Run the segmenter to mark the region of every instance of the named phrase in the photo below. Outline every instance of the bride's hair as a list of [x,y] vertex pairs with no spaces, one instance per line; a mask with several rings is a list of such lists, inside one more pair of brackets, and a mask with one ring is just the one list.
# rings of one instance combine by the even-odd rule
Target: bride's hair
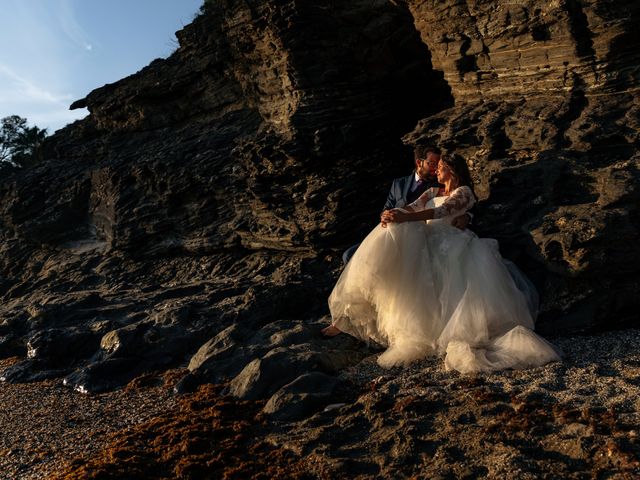
[[445,153],[441,156],[441,160],[447,165],[458,180],[458,186],[468,186],[472,191],[475,197],[475,192],[473,186],[473,182],[465,159],[460,155],[456,153]]

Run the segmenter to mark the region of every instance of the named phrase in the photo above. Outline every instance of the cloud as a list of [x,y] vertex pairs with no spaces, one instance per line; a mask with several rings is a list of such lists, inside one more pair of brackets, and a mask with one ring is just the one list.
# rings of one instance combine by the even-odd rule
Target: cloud
[[76,66],[87,57],[94,55],[91,51],[95,46],[76,19],[75,1],[63,0],[8,0],[12,17],[0,17],[0,40],[6,44],[14,43],[14,48],[3,49],[0,64],[0,118],[15,114],[27,118],[29,122],[52,132],[68,123],[87,115],[87,110],[69,111],[69,105],[75,100],[82,97],[85,92],[77,92],[77,80],[81,77]]
[[70,1],[71,0],[59,0],[58,19],[63,32],[65,35],[72,43],[86,51],[91,51],[93,48],[93,44],[89,41],[89,36],[76,19],[75,11]]
[[39,86],[7,65],[0,64],[0,118],[10,115],[17,114],[28,119],[30,123],[47,129],[51,132],[69,123],[86,115],[88,111],[69,111],[68,107],[73,99],[72,95],[55,93]]
[[9,90],[19,94],[26,101],[33,101],[46,102],[61,105],[67,104],[72,98],[70,94],[61,95],[53,93],[36,85],[26,78],[22,76],[6,65],[0,64],[0,74],[10,81],[8,82],[2,82],[0,79],[0,86],[5,87],[1,90]]

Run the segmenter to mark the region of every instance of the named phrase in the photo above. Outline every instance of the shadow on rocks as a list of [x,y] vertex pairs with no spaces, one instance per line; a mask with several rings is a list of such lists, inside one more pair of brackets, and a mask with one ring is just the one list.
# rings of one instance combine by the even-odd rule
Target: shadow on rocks
[[310,323],[292,320],[282,320],[270,324],[255,332],[246,331],[241,325],[234,325],[224,330],[203,345],[192,358],[188,368],[190,372],[176,384],[175,390],[180,393],[190,392],[203,383],[222,383],[230,380],[228,393],[237,398],[247,400],[269,399],[263,412],[276,420],[292,420],[306,417],[332,401],[332,395],[340,383],[335,375],[339,370],[356,364],[374,352],[369,347],[350,336],[342,335],[329,339],[322,336],[320,330],[327,323],[322,320]]
[[189,307],[184,305],[173,306],[161,305],[151,315],[135,313],[118,321],[97,321],[83,328],[72,327],[54,328],[36,332],[27,343],[27,359],[13,365],[1,373],[0,380],[14,383],[35,381],[65,376],[64,384],[82,393],[97,393],[121,387],[136,377],[144,373],[173,366],[183,362],[188,354],[196,348],[207,326],[194,323]]
[[198,331],[188,322],[189,310],[185,307],[157,314],[153,317],[108,332],[101,338],[100,347],[89,365],[73,372],[64,379],[64,384],[83,393],[96,393],[113,389],[124,385],[139,375],[154,370],[169,367],[181,361],[197,345]]

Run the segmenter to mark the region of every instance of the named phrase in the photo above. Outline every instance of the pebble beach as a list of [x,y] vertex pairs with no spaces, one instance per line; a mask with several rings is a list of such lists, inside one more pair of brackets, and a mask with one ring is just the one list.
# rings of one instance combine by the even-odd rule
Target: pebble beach
[[[529,370],[466,375],[445,371],[439,359],[426,359],[407,368],[381,369],[372,356],[339,374],[352,389],[336,399],[337,407],[321,411],[306,420],[286,424],[265,420],[258,407],[242,407],[244,419],[234,418],[232,431],[246,430],[250,435],[228,439],[227,451],[234,450],[233,441],[265,450],[264,459],[256,454],[250,468],[241,463],[242,451],[228,458],[228,471],[223,456],[215,470],[232,478],[261,478],[259,462],[278,464],[280,474],[294,478],[331,478],[345,474],[355,478],[497,478],[637,478],[640,474],[640,330],[622,330],[590,336],[562,337],[550,339],[565,352],[564,361]],[[163,422],[166,428],[186,428],[182,438],[197,437],[201,447],[206,436],[198,426],[223,417],[234,401],[226,397],[224,409],[212,407],[223,398],[222,389],[208,392],[208,404],[200,398],[191,402],[188,427],[171,426],[169,422],[179,414],[181,398],[171,392],[171,374],[138,378],[122,390],[98,395],[85,395],[69,390],[56,379],[26,384],[0,384],[0,470],[6,479],[77,478],[80,465],[85,478],[94,478],[91,472],[123,472],[127,468],[118,455],[104,453],[123,433],[128,446],[146,447],[134,438]],[[163,463],[164,473],[147,478],[171,478],[173,463]],[[220,439],[211,441],[211,457],[219,456]],[[185,459],[194,458],[193,446],[181,447]],[[159,449],[175,447],[167,436]],[[104,463],[83,465],[103,456]],[[211,429],[212,439],[224,431]],[[0,366],[7,367],[13,360],[5,360]]]

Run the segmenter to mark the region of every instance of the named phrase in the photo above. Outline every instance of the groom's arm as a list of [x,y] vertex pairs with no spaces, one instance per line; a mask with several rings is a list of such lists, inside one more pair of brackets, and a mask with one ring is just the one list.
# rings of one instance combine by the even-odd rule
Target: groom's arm
[[396,189],[396,183],[398,183],[394,180],[389,191],[387,199],[383,209],[383,211],[395,208],[396,204],[396,197],[394,193],[395,187]]
[[470,212],[466,212],[461,215],[454,218],[451,223],[452,225],[453,226],[461,230],[465,230],[468,226],[470,223],[472,219],[472,215]]
[[473,222],[477,211],[475,202],[472,207],[464,213],[457,217],[452,220],[452,225],[462,230],[468,229]]

